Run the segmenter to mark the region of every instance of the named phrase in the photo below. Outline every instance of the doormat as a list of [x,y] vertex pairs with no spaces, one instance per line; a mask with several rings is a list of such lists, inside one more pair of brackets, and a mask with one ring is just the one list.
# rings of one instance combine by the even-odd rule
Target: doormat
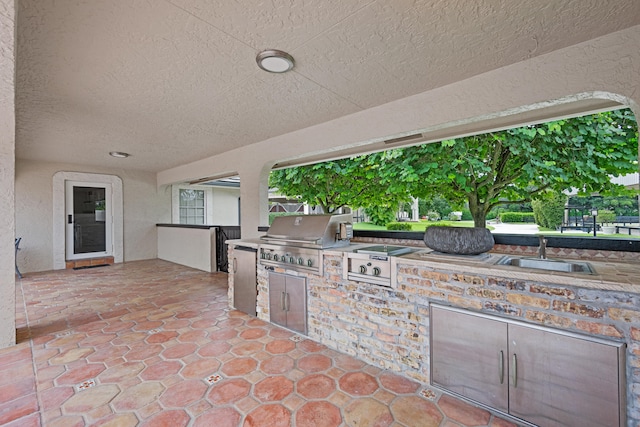
[[111,265],[109,264],[97,264],[97,265],[75,267],[73,267],[73,270],[79,270],[95,268],[102,267],[106,267]]

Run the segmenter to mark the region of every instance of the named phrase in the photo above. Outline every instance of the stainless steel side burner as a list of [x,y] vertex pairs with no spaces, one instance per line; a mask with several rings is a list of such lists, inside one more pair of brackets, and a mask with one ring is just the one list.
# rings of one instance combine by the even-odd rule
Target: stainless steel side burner
[[411,253],[419,249],[408,247],[384,245],[376,245],[353,250],[352,252],[345,252],[344,257],[343,277],[348,280],[352,280],[375,284],[390,287],[392,270],[391,265],[391,257]]
[[354,250],[353,252],[367,254],[379,255],[384,255],[395,256],[412,252],[415,249],[408,247],[398,246],[380,245],[376,245]]

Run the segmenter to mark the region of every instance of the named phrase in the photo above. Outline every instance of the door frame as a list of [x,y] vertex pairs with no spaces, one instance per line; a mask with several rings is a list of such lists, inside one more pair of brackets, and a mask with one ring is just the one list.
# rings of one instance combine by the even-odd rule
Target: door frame
[[113,255],[115,264],[123,262],[124,245],[123,240],[123,187],[122,180],[118,176],[110,175],[75,172],[59,171],[53,175],[53,239],[52,243],[53,253],[53,269],[66,269],[66,218],[65,181],[76,181],[90,183],[110,184],[112,191],[112,213],[113,217],[112,234]]
[[[112,205],[112,185],[104,183],[65,180],[65,214],[67,218],[66,225],[65,242],[66,260],[76,260],[100,257],[109,257],[113,255],[113,245],[112,241],[113,235],[112,230],[113,226]],[[100,251],[74,254],[75,243],[70,243],[74,240],[76,219],[74,209],[74,189],[77,187],[83,187],[100,188],[105,190],[105,251]],[[69,215],[72,219],[72,224],[69,223]]]

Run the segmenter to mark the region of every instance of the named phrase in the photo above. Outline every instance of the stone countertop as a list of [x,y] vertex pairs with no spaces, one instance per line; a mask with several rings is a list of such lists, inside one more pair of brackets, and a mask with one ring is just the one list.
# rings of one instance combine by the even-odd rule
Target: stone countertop
[[259,238],[256,238],[252,239],[235,239],[227,240],[224,242],[230,246],[244,246],[253,248],[257,249],[260,244],[263,243]]
[[[412,247],[415,251],[408,254],[391,257],[394,264],[417,264],[429,266],[435,270],[452,270],[469,274],[489,275],[512,279],[517,279],[536,282],[575,286],[591,289],[630,292],[640,294],[640,266],[635,262],[609,262],[597,260],[585,260],[595,268],[596,274],[570,273],[550,271],[495,264],[500,258],[506,255],[517,257],[517,255],[490,252],[481,256],[460,256],[435,253],[429,248]],[[344,247],[330,248],[323,250],[324,254],[341,256],[344,253],[371,246],[371,243],[353,243]],[[263,242],[258,238],[247,239],[229,240],[225,242],[232,246],[247,246],[256,248]]]
[[462,271],[466,274],[492,275],[512,279],[518,279],[537,282],[576,286],[591,289],[631,292],[640,294],[640,267],[637,263],[611,262],[590,260],[586,261],[594,267],[596,274],[570,273],[541,270],[505,265],[496,265],[499,259],[506,255],[517,256],[512,254],[493,253],[481,254],[484,256],[468,257],[433,253],[432,249],[427,249],[396,257],[396,264],[402,263],[426,265],[436,270],[449,270]]

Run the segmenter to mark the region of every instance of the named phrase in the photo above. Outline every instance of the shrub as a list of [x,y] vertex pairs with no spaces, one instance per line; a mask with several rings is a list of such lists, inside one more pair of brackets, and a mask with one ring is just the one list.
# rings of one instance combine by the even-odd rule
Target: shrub
[[432,221],[437,221],[441,219],[440,215],[438,212],[434,211],[429,211],[427,214],[429,220]]
[[374,206],[365,208],[365,213],[369,218],[371,223],[380,226],[384,226],[388,223],[393,222],[396,216],[396,209],[384,206]]
[[387,230],[398,231],[411,231],[412,229],[412,224],[407,222],[391,222],[387,224],[386,225]]
[[499,215],[501,222],[510,223],[534,222],[534,212],[503,212]]
[[561,193],[549,192],[544,195],[542,199],[534,200],[531,203],[534,211],[536,224],[543,227],[551,229],[555,229],[562,224],[564,217],[564,210],[567,199],[567,196]]
[[617,217],[615,212],[610,210],[599,210],[596,219],[597,222],[601,224],[609,223],[613,223],[616,222]]
[[460,221],[462,218],[460,212],[450,212],[448,216],[448,220],[453,221]]
[[473,220],[473,217],[470,210],[465,208],[465,209],[462,210],[462,220],[465,221]]

